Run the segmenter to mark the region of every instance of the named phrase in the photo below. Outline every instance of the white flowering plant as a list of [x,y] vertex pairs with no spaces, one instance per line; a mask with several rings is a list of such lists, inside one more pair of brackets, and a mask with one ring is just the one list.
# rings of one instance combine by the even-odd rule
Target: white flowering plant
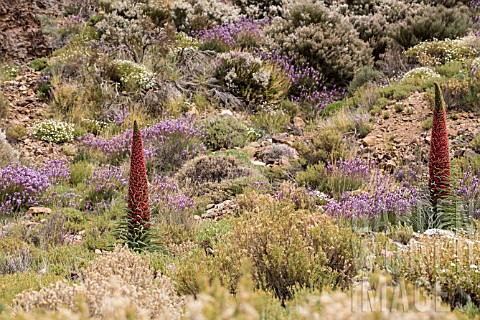
[[12,64],[0,64],[0,81],[3,80],[13,80],[19,74],[20,70],[21,69],[17,66]]
[[115,63],[116,76],[118,80],[126,90],[150,89],[154,87],[156,83],[155,74],[149,70],[143,65],[131,61],[125,60],[117,60],[113,62]]
[[39,122],[34,125],[33,130],[33,134],[37,139],[48,142],[60,143],[67,142],[73,140],[74,136],[74,125],[69,123],[51,119]]
[[243,17],[240,13],[240,8],[232,5],[227,2],[218,0],[175,0],[171,6],[171,14],[175,25],[177,29],[185,32],[198,31],[204,29],[210,28],[214,26],[239,20]]
[[440,78],[440,75],[430,68],[426,67],[419,67],[413,69],[409,71],[403,75],[402,82],[414,79],[427,80],[436,78]]
[[287,93],[290,87],[290,81],[285,71],[278,66],[271,62],[266,62],[248,52],[230,51],[219,55],[215,71],[215,77],[230,91],[235,94],[244,98],[246,102],[264,102],[275,103],[280,101]]
[[408,57],[415,58],[422,66],[434,66],[444,64],[451,61],[459,61],[464,62],[477,56],[479,52],[480,44],[480,40],[474,35],[470,35],[465,37],[457,39],[447,39],[442,41],[436,40],[423,42],[407,50],[404,54]]

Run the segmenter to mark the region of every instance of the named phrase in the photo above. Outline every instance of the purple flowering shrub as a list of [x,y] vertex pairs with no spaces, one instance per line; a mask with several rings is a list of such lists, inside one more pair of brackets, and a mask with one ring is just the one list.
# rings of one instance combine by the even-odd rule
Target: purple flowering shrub
[[[160,170],[172,170],[177,168],[185,161],[192,158],[196,155],[202,153],[205,149],[201,141],[205,131],[195,123],[192,118],[186,117],[175,119],[170,119],[162,121],[141,130],[144,141],[145,156],[148,164],[153,166]],[[129,129],[123,133],[110,139],[95,136],[91,134],[86,134],[81,139],[82,153],[92,156],[98,156],[113,164],[121,163],[129,154],[129,147],[131,143],[133,134],[133,130]]]
[[85,206],[91,209],[94,204],[105,202],[109,202],[117,195],[123,193],[122,189],[127,185],[127,180],[125,171],[120,167],[108,165],[104,165],[94,170],[92,176],[86,179],[86,183],[89,189],[88,190],[86,196]]
[[297,182],[306,186],[306,187],[313,188],[337,199],[341,197],[346,191],[352,191],[357,190],[369,182],[371,176],[374,171],[373,162],[358,158],[348,160],[340,159],[333,164],[329,162],[326,166],[322,163],[307,167],[305,171],[298,173],[297,178]]
[[188,223],[188,219],[192,217],[193,211],[195,207],[195,200],[182,192],[178,187],[174,179],[167,177],[155,176],[150,186],[150,207],[152,216],[157,216],[163,222],[169,224],[184,224]]
[[371,176],[370,180],[363,188],[358,191],[345,191],[339,199],[330,199],[325,207],[327,213],[331,216],[337,218],[341,218],[354,219],[360,221],[365,220],[369,220],[382,223],[391,222],[397,218],[408,214],[418,205],[422,197],[421,188],[396,183],[390,175],[383,174],[378,171]]
[[262,42],[262,34],[261,29],[266,22],[264,21],[256,21],[245,18],[233,23],[227,23],[208,29],[202,30],[197,33],[197,36],[200,42],[200,49],[205,50],[213,50],[219,52],[225,52],[236,49],[254,48],[259,47]]
[[473,172],[470,166],[459,181],[459,185],[455,192],[455,193],[463,203],[464,207],[471,216],[477,217],[480,213],[480,170],[475,173]]
[[61,182],[68,180],[70,175],[69,169],[65,162],[59,161],[53,161],[41,168],[37,168],[23,165],[16,163],[10,165],[2,170],[0,176],[0,212],[7,215],[19,212],[29,207],[38,205],[53,199],[47,193],[50,187]]
[[259,51],[255,54],[265,61],[270,61],[282,67],[288,75],[291,84],[288,94],[289,98],[303,108],[310,118],[314,118],[327,106],[335,101],[342,99],[345,95],[345,89],[335,86],[327,87],[324,82],[324,77],[320,71],[311,66],[307,63],[299,63],[292,57],[283,56],[277,51],[273,50],[268,52]]

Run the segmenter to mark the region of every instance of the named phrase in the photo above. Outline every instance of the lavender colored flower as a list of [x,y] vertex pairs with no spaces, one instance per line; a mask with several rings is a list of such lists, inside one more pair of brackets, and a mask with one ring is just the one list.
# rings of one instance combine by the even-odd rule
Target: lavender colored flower
[[127,185],[126,173],[119,167],[115,166],[105,165],[95,170],[90,178],[87,179],[87,184],[91,188],[86,201],[92,204],[97,203],[101,201],[110,201],[123,187]]
[[166,177],[155,176],[150,186],[150,194],[151,208],[152,212],[162,215],[168,212],[175,212],[184,211],[195,207],[195,203],[194,199],[189,197],[179,190],[174,179]]
[[256,21],[244,18],[234,23],[226,23],[212,28],[199,31],[196,35],[205,49],[213,49],[219,51],[228,51],[236,47],[243,47],[247,45],[251,45],[251,43],[245,43],[239,44],[238,42],[243,38],[247,37],[250,39],[261,39],[261,28],[267,24],[267,20]]
[[378,173],[372,177],[366,188],[359,193],[350,191],[344,192],[339,200],[331,199],[325,207],[327,213],[333,217],[376,218],[386,214],[397,215],[401,216],[409,212],[420,200],[420,188],[409,186],[405,184],[399,186],[393,183],[391,177]]
[[[200,141],[204,134],[203,128],[196,125],[192,118],[188,117],[177,118],[161,121],[154,125],[141,130],[142,136],[144,140],[144,144],[146,160],[150,162],[163,156],[164,152],[163,146],[167,144],[182,146],[183,149],[179,151],[177,156],[184,159],[190,158],[204,151],[206,149]],[[96,137],[91,134],[87,134],[82,137],[80,141],[84,148],[101,151],[107,157],[113,161],[120,161],[128,156],[130,150],[129,147],[131,143],[134,132],[130,129],[121,134],[110,139],[106,139],[102,137]]]
[[472,172],[472,168],[470,166],[459,181],[459,187],[455,190],[455,194],[460,197],[464,204],[466,210],[476,217],[476,216],[480,215],[480,170],[475,173]]

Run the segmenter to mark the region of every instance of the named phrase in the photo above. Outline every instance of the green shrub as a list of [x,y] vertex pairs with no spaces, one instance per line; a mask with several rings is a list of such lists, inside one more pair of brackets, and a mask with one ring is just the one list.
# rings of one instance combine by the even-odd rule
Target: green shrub
[[0,84],[5,81],[14,80],[20,72],[20,68],[18,66],[11,64],[0,64]]
[[346,17],[335,11],[328,8],[320,2],[296,1],[287,8],[285,17],[275,20],[271,26],[266,28],[266,33],[269,38],[270,49],[278,50],[285,55],[294,57],[297,63],[307,63],[319,69],[329,83],[346,84],[354,77],[355,71],[364,66],[372,65],[372,51],[368,44],[361,40],[358,33]]
[[476,151],[476,152],[480,152],[480,134],[477,134],[470,143],[470,147]]
[[241,272],[238,261],[246,260],[251,266],[251,271],[254,283],[257,288],[270,292],[283,301],[293,298],[294,292],[300,288],[313,288],[322,289],[339,287],[344,288],[350,284],[356,272],[354,261],[356,237],[350,230],[336,226],[330,218],[304,209],[296,209],[289,197],[279,202],[271,197],[252,192],[244,200],[248,207],[241,207],[242,215],[232,221],[231,229],[210,244],[214,255],[203,253],[199,250],[181,262],[174,277],[181,293],[197,294],[200,287],[198,274],[206,275],[210,279],[219,278],[222,284],[232,292],[236,292]]
[[79,161],[72,164],[71,163],[70,170],[70,183],[75,186],[76,185],[84,181],[93,174],[93,173],[95,166],[91,163],[87,161],[83,160],[84,161]]
[[6,137],[8,141],[12,142],[16,142],[24,138],[27,134],[28,133],[26,127],[20,124],[16,125],[9,126],[6,130]]
[[290,81],[287,74],[280,66],[270,62],[263,62],[260,58],[254,57],[251,53],[245,52],[232,51],[220,54],[215,71],[215,76],[228,90],[244,99],[247,103],[256,102],[276,103],[282,101],[288,92],[290,87]]
[[377,81],[381,79],[382,75],[378,70],[376,70],[369,66],[366,66],[362,68],[357,72],[356,72],[354,77],[350,83],[348,87],[348,93],[353,94],[358,88],[363,86],[367,83],[373,81]]
[[315,189],[332,196],[337,199],[346,191],[352,191],[360,189],[364,185],[364,181],[363,177],[350,176],[344,175],[340,172],[336,171],[333,174],[329,172],[323,162],[318,164],[308,166],[305,171],[297,172],[296,180],[298,184],[307,186],[307,187]]
[[305,165],[314,165],[320,162],[326,163],[329,162],[335,162],[341,158],[345,158],[346,151],[342,135],[341,133],[334,129],[327,129],[308,138],[305,138],[303,142],[296,142],[294,145]]
[[45,120],[40,122],[36,123],[33,129],[33,134],[37,139],[48,142],[60,143],[67,142],[73,140],[74,126],[71,124],[65,122],[54,120]]
[[263,105],[256,114],[251,117],[251,120],[254,126],[261,131],[267,132],[273,134],[285,132],[287,126],[290,122],[290,116],[283,111],[279,108],[272,105]]
[[29,270],[34,262],[33,259],[30,246],[26,243],[16,238],[7,238],[9,237],[0,239],[0,275],[7,274],[13,274],[19,272],[25,272]]
[[7,98],[1,93],[0,94],[0,119],[6,118],[8,116],[9,112],[9,102]]
[[36,71],[40,71],[44,69],[48,66],[48,59],[46,58],[40,58],[33,60],[27,65]]
[[201,197],[208,203],[219,203],[241,192],[248,184],[259,181],[265,181],[266,179],[259,175],[255,170],[248,166],[242,161],[233,156],[221,154],[217,156],[200,156],[185,163],[183,167],[178,171],[175,177],[179,185],[188,195]]
[[229,116],[210,116],[201,122],[205,128],[205,135],[203,142],[207,148],[214,151],[222,148],[231,149],[235,147],[244,147],[248,141],[250,141],[252,137],[252,129],[250,128],[239,119]]
[[452,39],[465,35],[468,27],[468,10],[465,6],[461,7],[447,8],[441,5],[435,6],[422,6],[417,10],[413,10],[404,21],[391,25],[391,36],[398,44],[407,49],[418,44],[423,41],[436,39],[441,40],[448,39]]
[[431,129],[433,124],[433,120],[432,117],[427,118],[424,122],[423,121],[422,128],[423,130],[427,131]]

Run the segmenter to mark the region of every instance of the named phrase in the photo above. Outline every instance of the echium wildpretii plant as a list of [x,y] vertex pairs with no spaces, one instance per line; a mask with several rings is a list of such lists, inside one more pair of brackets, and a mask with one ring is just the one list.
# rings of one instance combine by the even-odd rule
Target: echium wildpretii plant
[[151,231],[149,199],[148,193],[149,193],[146,164],[143,146],[142,135],[135,120],[134,125],[131,152],[130,173],[128,193],[128,210],[126,220],[121,223],[117,231],[117,238],[125,244],[132,250],[138,252],[151,251],[157,248],[156,244],[153,240],[153,235]]
[[448,136],[446,124],[446,114],[445,105],[439,84],[435,82],[435,104],[433,112],[433,118],[430,148],[429,163],[429,187],[432,204],[435,209],[439,199],[444,199],[450,195],[450,158],[448,140]]

